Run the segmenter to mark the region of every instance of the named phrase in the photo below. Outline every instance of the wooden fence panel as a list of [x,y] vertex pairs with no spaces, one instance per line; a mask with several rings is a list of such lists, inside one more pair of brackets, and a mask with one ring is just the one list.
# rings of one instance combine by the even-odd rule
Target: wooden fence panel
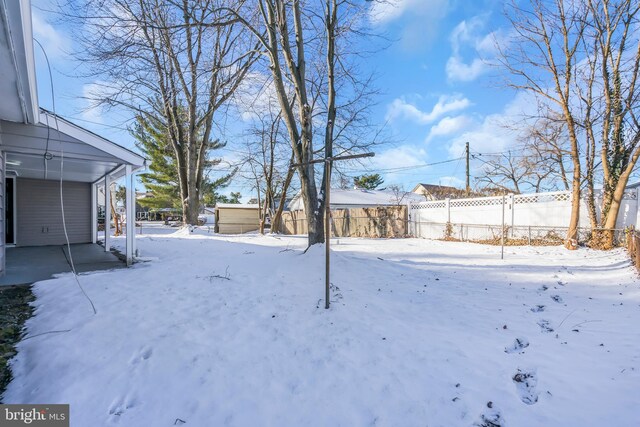
[[[332,237],[358,237],[381,238],[398,238],[407,236],[407,206],[389,206],[387,207],[376,207],[341,209],[332,210]],[[303,211],[283,212],[280,232],[285,235],[304,234],[308,232],[306,217]]]

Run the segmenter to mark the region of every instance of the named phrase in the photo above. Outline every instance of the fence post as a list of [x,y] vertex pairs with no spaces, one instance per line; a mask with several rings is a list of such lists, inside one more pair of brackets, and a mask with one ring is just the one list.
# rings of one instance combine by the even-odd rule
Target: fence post
[[639,228],[640,216],[640,188],[639,186],[636,190],[636,217],[635,221],[634,228],[637,229]]
[[528,229],[528,245],[531,246],[531,227],[529,224]]
[[446,198],[446,202],[447,218],[447,223],[450,223],[451,221],[451,216],[450,203],[451,199],[450,198]]
[[636,267],[639,271],[640,269],[640,234],[636,231],[634,231],[633,235],[634,240],[634,244],[636,263]]
[[515,218],[515,199],[514,194],[510,194],[509,197],[509,201],[511,212],[511,238],[515,237],[514,236]]

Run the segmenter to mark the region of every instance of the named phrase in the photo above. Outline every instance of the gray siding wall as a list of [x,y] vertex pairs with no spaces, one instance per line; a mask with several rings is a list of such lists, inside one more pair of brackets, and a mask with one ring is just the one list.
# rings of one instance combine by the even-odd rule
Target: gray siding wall
[[[60,181],[18,178],[16,191],[17,217],[17,225],[16,242],[17,246],[61,245],[66,243],[63,226],[60,199]],[[92,241],[91,230],[91,184],[65,181],[63,185],[64,207],[67,231],[71,243],[86,243]]]

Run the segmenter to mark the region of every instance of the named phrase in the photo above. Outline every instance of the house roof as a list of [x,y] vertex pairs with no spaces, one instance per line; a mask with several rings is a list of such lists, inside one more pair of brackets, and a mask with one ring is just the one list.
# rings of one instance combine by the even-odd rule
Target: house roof
[[0,132],[2,149],[6,154],[7,173],[25,178],[60,179],[61,173],[64,180],[83,182],[95,182],[107,175],[117,178],[125,174],[125,166],[131,166],[132,171],[141,167],[146,163],[143,157],[125,148],[38,106],[30,0],[0,0],[0,86]]
[[2,135],[2,150],[7,153],[7,171],[24,178],[59,179],[61,171],[65,180],[83,182],[96,182],[109,173],[115,180],[124,174],[123,165],[131,165],[133,170],[140,168],[145,164],[145,158],[123,147],[46,110],[41,110],[38,124],[27,124],[4,121],[0,122],[0,135]]
[[0,82],[0,120],[27,123],[38,123],[38,105],[34,55],[30,0],[0,0],[0,62],[1,77]]
[[418,183],[411,192],[415,192],[422,187],[425,190],[431,192],[456,192],[461,190],[451,186],[445,186],[436,184],[432,184]]
[[[387,206],[402,205],[412,201],[424,201],[424,197],[412,193],[402,192],[398,193],[393,191],[383,190],[347,189],[331,189],[330,202],[331,206]],[[287,207],[291,210],[304,210],[303,202],[299,192],[291,201]]]

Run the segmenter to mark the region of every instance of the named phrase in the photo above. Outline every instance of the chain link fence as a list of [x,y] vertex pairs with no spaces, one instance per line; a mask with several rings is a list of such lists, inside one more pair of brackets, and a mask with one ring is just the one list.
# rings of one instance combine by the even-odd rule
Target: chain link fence
[[640,274],[640,232],[634,229],[630,229],[628,233],[627,244],[627,249],[631,259]]

